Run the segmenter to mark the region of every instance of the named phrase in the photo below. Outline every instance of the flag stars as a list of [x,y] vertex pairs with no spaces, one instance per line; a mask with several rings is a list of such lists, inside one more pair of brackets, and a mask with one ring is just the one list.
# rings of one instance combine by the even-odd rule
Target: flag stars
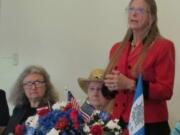
[[143,118],[144,113],[143,115],[143,108],[142,110],[143,106],[143,103],[141,102],[140,104],[136,104],[132,113],[132,117],[135,123],[135,125],[139,125],[139,124],[144,122],[142,121],[144,117]]

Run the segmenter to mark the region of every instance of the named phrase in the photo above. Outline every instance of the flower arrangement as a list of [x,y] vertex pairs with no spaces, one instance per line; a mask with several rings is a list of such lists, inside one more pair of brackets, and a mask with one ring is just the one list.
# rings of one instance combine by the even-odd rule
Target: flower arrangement
[[23,126],[23,128],[20,128],[22,132],[18,135],[83,135],[83,128],[84,122],[82,117],[79,112],[75,109],[73,108],[71,103],[57,102],[57,103],[53,105],[51,110],[47,107],[42,107],[44,108],[37,109],[37,114],[28,118],[25,122]]
[[37,114],[28,118],[23,125],[17,125],[15,131],[15,135],[120,135],[122,131],[119,120],[118,119],[112,120],[109,114],[105,112],[95,111],[94,112],[90,121],[87,123],[83,120],[83,116],[81,114],[77,109],[73,108],[73,104],[70,102],[67,103],[63,102],[56,102],[52,107],[52,109],[49,109],[49,107],[44,107],[37,109]]
[[94,111],[93,116],[92,114],[92,119],[90,120],[91,121],[85,124],[83,129],[86,134],[87,135],[120,135],[122,133],[122,129],[120,125],[120,121],[117,119],[112,120],[110,116],[107,112]]

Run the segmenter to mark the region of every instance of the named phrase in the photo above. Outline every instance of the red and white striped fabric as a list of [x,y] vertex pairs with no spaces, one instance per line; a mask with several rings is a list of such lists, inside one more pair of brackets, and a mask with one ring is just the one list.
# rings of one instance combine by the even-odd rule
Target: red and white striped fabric
[[67,99],[68,97],[68,102],[70,102],[71,103],[73,108],[79,111],[83,117],[83,118],[85,122],[89,122],[91,118],[88,114],[87,114],[81,109],[79,104],[73,95],[69,90],[68,92],[68,96]]

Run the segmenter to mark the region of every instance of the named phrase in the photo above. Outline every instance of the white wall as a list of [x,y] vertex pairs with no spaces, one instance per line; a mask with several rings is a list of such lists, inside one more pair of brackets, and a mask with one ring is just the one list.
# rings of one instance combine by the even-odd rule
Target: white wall
[[[0,80],[1,88],[6,90],[8,95],[10,89],[20,72],[29,64],[39,64],[46,68],[50,75],[56,87],[61,93],[63,100],[65,95],[63,88],[67,85],[72,91],[76,98],[84,100],[85,96],[78,86],[77,79],[79,77],[86,77],[91,69],[98,67],[104,68],[108,61],[108,52],[113,43],[121,40],[124,35],[127,26],[125,9],[128,3],[128,0],[1,0],[0,7]],[[180,13],[178,6],[180,2],[179,0],[157,0],[158,7],[159,25],[162,35],[169,38],[174,41],[176,49],[176,75],[174,91],[174,95],[172,99],[169,103],[170,120],[172,127],[180,118],[180,111],[178,107],[180,92],[177,88],[180,88],[180,83],[178,83],[180,76],[177,69],[180,69],[180,47],[177,45],[180,44],[180,40],[178,37],[180,34],[180,19],[178,13]],[[11,57],[15,52],[18,56],[18,64],[14,66],[12,59],[6,58],[7,57]]]
[[169,38],[174,42],[176,50],[176,68],[175,81],[174,90],[174,94],[171,100],[168,102],[170,122],[171,126],[174,127],[174,124],[178,121],[180,120],[180,108],[178,107],[180,102],[180,93],[179,88],[180,90],[180,84],[179,82],[180,78],[180,74],[178,69],[180,69],[180,45],[179,47],[180,41],[180,19],[179,15],[180,11],[179,7],[180,1],[178,0],[170,0],[172,1],[166,0],[157,0],[159,12],[158,14],[159,16],[159,27],[161,31],[161,32],[164,36]]

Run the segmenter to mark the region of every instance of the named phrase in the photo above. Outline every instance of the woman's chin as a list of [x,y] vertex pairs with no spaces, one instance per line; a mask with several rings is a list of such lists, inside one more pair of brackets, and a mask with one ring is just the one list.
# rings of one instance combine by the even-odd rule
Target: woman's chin
[[37,101],[37,102],[41,100],[41,99],[42,98],[37,95],[32,95],[29,99],[32,101]]

